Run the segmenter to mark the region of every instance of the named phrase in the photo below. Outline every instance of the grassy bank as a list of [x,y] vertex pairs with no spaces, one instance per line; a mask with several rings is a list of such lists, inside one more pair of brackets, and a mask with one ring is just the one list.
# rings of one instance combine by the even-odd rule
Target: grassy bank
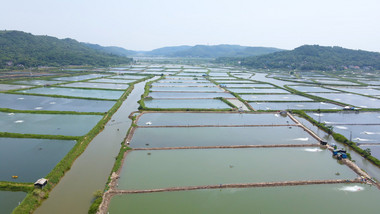
[[380,160],[372,156],[358,146],[357,145],[356,143],[349,140],[344,136],[338,133],[333,132],[332,127],[328,126],[327,127],[325,123],[320,123],[308,115],[303,111],[299,110],[293,110],[292,112],[306,119],[321,129],[329,134],[331,134],[336,141],[344,144],[348,146],[363,157],[367,159],[375,165],[379,167],[380,167]]
[[66,111],[55,111],[37,110],[17,110],[6,108],[0,108],[0,112],[13,113],[21,113],[38,114],[66,114],[83,115],[103,115],[106,113],[102,112],[84,112]]
[[29,192],[33,190],[34,188],[34,187],[33,183],[20,183],[14,182],[0,181],[0,190],[3,191],[18,191]]

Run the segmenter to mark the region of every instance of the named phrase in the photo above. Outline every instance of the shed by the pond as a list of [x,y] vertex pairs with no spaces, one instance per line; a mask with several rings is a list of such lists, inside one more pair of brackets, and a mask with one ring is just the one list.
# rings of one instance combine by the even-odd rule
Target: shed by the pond
[[37,180],[34,184],[35,188],[36,187],[42,188],[47,184],[48,180],[44,178],[41,178]]

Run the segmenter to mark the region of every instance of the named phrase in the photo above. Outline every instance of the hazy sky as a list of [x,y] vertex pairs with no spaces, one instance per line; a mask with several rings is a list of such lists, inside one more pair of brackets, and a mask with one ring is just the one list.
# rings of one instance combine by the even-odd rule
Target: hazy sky
[[335,45],[349,48],[376,51],[380,52],[380,0],[1,0],[0,29],[25,31],[38,35],[48,35],[60,38],[72,38],[82,42],[89,42],[107,46],[113,45],[135,50],[149,50],[165,46],[205,44],[213,45],[218,44],[237,44],[251,46],[265,46],[292,49],[304,44],[317,44],[331,46]]

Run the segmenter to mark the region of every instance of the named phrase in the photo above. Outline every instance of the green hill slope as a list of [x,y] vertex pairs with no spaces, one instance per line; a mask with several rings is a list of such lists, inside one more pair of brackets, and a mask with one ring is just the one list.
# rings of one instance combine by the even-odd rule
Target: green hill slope
[[380,69],[380,53],[367,51],[346,49],[341,47],[327,47],[315,45],[305,45],[290,51],[284,51],[255,57],[233,58],[218,58],[216,61],[220,63],[236,63],[240,62],[241,65],[250,67],[263,68],[289,69],[308,70],[343,70],[351,68],[354,69],[376,70]]
[[105,66],[119,64],[129,63],[133,60],[125,57],[112,55],[98,50],[95,50],[87,46],[72,39],[58,39],[54,37],[46,36],[36,36],[28,33],[17,31],[0,31],[0,68],[16,66],[34,67],[41,66],[54,66],[77,65],[84,65]]

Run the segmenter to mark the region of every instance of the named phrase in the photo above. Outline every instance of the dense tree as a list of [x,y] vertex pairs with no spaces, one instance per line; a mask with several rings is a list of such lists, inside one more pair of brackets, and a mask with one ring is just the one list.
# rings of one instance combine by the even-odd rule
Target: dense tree
[[0,68],[12,66],[23,66],[27,67],[48,66],[82,65],[107,66],[117,64],[130,63],[132,59],[124,57],[112,55],[107,53],[90,48],[72,39],[63,39],[61,40],[54,37],[44,36],[35,36],[31,34],[18,31],[0,31]]
[[290,51],[283,51],[265,55],[253,57],[231,58],[218,58],[215,62],[238,64],[244,66],[260,68],[283,69],[312,70],[344,70],[349,68],[354,69],[380,69],[380,53],[347,49],[339,47],[326,47],[315,45],[305,45]]

